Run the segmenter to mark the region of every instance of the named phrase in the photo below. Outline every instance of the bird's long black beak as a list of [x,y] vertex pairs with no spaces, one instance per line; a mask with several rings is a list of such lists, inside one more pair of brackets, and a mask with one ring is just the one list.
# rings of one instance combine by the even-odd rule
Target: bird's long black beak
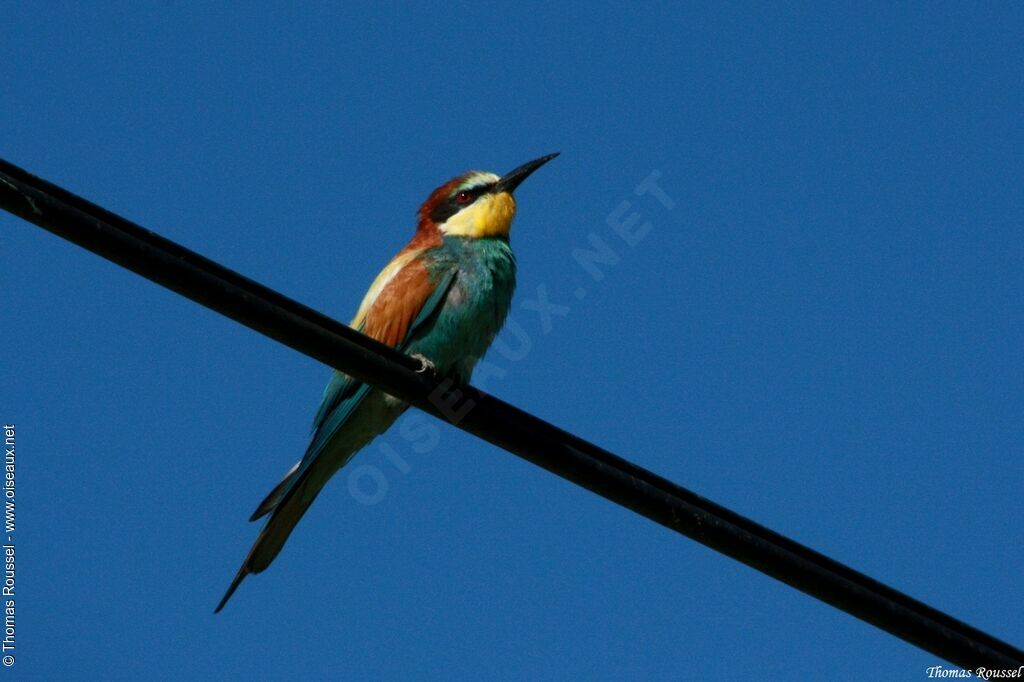
[[513,193],[516,188],[531,174],[540,167],[560,154],[556,152],[539,158],[526,163],[518,167],[502,176],[494,188],[493,192],[504,192]]

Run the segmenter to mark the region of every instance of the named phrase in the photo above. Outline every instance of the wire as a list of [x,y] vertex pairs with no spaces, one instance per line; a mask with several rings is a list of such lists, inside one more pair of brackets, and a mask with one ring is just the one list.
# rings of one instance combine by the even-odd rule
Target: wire
[[526,460],[942,658],[967,669],[985,668],[1016,669],[1024,664],[1024,652],[1008,644],[561,429],[477,389],[418,373],[420,362],[359,333],[349,327],[0,159],[0,207],[22,218],[315,359],[373,385]]

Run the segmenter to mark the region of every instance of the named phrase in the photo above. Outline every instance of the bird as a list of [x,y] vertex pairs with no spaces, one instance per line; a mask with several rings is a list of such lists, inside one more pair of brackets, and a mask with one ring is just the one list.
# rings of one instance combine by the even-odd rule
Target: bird
[[[467,384],[475,367],[501,328],[510,308],[515,285],[516,263],[508,238],[516,209],[514,191],[531,174],[559,154],[554,152],[528,162],[501,176],[488,172],[470,171],[453,178],[433,191],[418,210],[416,231],[408,243],[377,276],[366,293],[350,326],[366,335],[418,359],[423,369]],[[368,443],[388,429],[409,405],[336,369],[326,385],[305,453],[257,507],[249,521],[269,517],[214,612],[219,614],[246,576],[262,572],[276,559],[292,532],[330,478]]]

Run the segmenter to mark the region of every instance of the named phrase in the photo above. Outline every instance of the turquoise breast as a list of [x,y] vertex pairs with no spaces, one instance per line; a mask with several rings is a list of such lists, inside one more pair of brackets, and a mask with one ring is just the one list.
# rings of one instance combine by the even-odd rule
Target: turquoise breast
[[417,333],[407,346],[407,353],[423,355],[434,362],[439,373],[454,375],[467,382],[476,363],[484,354],[503,324],[508,313],[515,285],[515,260],[508,242],[504,239],[452,237],[445,237],[443,245],[430,252],[428,268],[439,276],[454,268],[455,276],[445,299],[433,320]]

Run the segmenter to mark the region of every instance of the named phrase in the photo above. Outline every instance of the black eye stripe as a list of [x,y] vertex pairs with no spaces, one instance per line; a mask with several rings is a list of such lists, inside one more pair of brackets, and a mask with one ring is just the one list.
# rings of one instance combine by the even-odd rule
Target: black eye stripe
[[[472,204],[481,195],[487,193],[493,189],[495,183],[490,183],[457,190],[444,201],[438,204],[433,210],[430,215],[431,220],[437,224],[443,223],[464,208]],[[470,193],[473,201],[463,203],[459,203],[455,198],[462,192]]]
[[454,205],[447,201],[438,204],[431,212],[430,215],[431,220],[436,224],[441,224],[445,222],[458,211],[459,207]]

